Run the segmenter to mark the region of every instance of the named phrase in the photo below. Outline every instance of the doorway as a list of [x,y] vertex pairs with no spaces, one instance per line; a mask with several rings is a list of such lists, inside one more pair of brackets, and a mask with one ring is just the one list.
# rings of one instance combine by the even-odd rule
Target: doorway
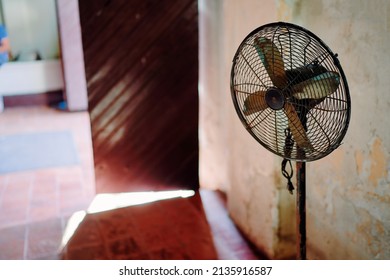
[[[56,9],[57,0],[1,0],[2,20],[8,30],[12,51],[11,62],[1,68],[0,76],[10,74],[13,81],[0,95],[5,94],[6,107],[4,112],[0,114],[0,142],[13,144],[13,146],[1,145],[1,152],[13,151],[8,158],[0,157],[1,172],[0,177],[0,259],[58,259],[58,251],[64,229],[69,218],[75,211],[86,209],[95,195],[94,173],[89,114],[86,110],[71,113],[47,106],[46,97],[37,101],[40,105],[33,105],[31,98],[47,96],[47,91],[55,90],[62,95],[64,88],[62,65]],[[7,106],[15,97],[29,101]],[[33,82],[40,81],[38,85],[25,82],[30,75],[27,71],[32,71]],[[66,158],[68,153],[75,153],[73,158],[70,162]],[[55,88],[51,87],[53,81],[60,81]],[[49,63],[54,69],[43,70]],[[11,142],[16,139],[20,146]],[[54,143],[59,143],[58,147],[52,147]],[[55,153],[58,151],[66,151],[66,153]],[[55,77],[47,76],[56,73]],[[4,82],[0,82],[0,86],[4,86]],[[47,145],[39,145],[41,141]],[[26,142],[20,141],[27,138]]]

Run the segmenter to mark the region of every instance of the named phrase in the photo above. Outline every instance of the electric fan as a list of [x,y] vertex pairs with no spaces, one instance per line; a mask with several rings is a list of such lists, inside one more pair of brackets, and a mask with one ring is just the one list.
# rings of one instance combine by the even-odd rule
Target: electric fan
[[[297,161],[297,199],[300,246],[300,258],[305,258],[305,162],[317,160],[329,154],[339,146],[346,133],[350,118],[350,95],[345,75],[337,57],[324,42],[311,32],[299,26],[290,23],[276,22],[259,27],[250,33],[240,45],[234,57],[231,73],[231,94],[236,111],[241,121],[249,133],[264,147],[275,154],[284,158],[282,162],[282,173],[288,180],[288,188],[291,194],[294,188],[291,182],[293,172],[290,159]],[[290,172],[286,171],[287,162],[290,167]]]

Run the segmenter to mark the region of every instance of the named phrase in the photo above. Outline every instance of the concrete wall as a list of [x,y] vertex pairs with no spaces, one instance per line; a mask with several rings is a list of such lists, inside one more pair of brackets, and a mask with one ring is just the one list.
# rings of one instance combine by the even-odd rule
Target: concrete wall
[[332,259],[390,259],[390,173],[390,121],[388,114],[390,107],[390,99],[389,90],[390,56],[388,51],[390,46],[390,2],[385,0],[366,1],[360,0],[337,1],[337,0],[286,1],[278,0],[277,5],[279,19],[294,22],[310,29],[326,42],[333,51],[337,52],[349,84],[352,101],[352,114],[350,126],[343,145],[328,157],[308,165],[308,203],[307,207],[308,219],[308,254],[309,258]]
[[272,258],[282,258],[295,255],[295,198],[285,191],[285,180],[280,175],[280,159],[267,151],[248,134],[239,121],[232,104],[229,87],[231,62],[238,45],[251,30],[266,23],[281,20],[299,24],[315,33],[338,54],[349,84],[352,100],[352,115],[349,129],[341,147],[325,158],[307,165],[307,212],[308,258],[317,259],[390,259],[390,204],[389,183],[390,119],[385,115],[390,109],[389,87],[390,57],[388,51],[390,44],[390,2],[383,0],[370,1],[358,0],[312,0],[308,1],[284,0],[268,1],[244,0],[199,0],[200,18],[200,182],[202,187],[219,188],[227,192],[230,214],[237,224],[254,243]]
[[239,45],[249,32],[261,25],[276,20],[276,9],[274,1],[247,0],[243,1],[227,0],[199,0],[200,41],[200,72],[199,76],[200,112],[199,128],[200,146],[200,186],[206,188],[221,189],[228,193],[228,205],[231,216],[239,227],[260,249],[273,258],[283,258],[288,257],[295,253],[295,238],[294,199],[285,189],[285,181],[282,181],[280,173],[280,159],[263,148],[245,129],[241,123],[234,109],[230,92],[230,74],[233,57]]

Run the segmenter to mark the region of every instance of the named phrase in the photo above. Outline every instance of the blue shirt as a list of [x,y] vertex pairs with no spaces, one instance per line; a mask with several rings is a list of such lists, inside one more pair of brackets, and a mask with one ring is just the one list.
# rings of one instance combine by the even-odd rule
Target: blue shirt
[[[8,61],[8,52],[0,52],[0,65],[1,65],[6,62]],[[8,37],[8,35],[6,29],[5,30],[4,26],[0,25],[0,42],[3,39]]]

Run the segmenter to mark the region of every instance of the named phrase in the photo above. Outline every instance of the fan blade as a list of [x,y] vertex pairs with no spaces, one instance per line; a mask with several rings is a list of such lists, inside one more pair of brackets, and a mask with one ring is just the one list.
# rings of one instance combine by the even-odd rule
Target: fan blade
[[258,37],[254,39],[254,41],[256,50],[260,57],[264,65],[271,80],[275,86],[281,89],[285,88],[287,84],[287,79],[286,74],[284,68],[284,64],[282,56],[280,52],[274,43],[270,40],[266,38],[262,37]]
[[287,115],[289,127],[294,139],[298,146],[302,148],[306,148],[312,150],[313,148],[308,138],[305,130],[293,105],[289,103],[285,103],[284,108],[285,114]]
[[265,99],[265,91],[259,91],[250,95],[245,99],[244,104],[244,108],[243,112],[245,115],[249,115],[266,109],[268,106]]
[[298,99],[322,99],[336,91],[340,83],[340,77],[337,72],[327,71],[329,72],[322,73],[296,85],[292,87],[293,92],[293,96]]

